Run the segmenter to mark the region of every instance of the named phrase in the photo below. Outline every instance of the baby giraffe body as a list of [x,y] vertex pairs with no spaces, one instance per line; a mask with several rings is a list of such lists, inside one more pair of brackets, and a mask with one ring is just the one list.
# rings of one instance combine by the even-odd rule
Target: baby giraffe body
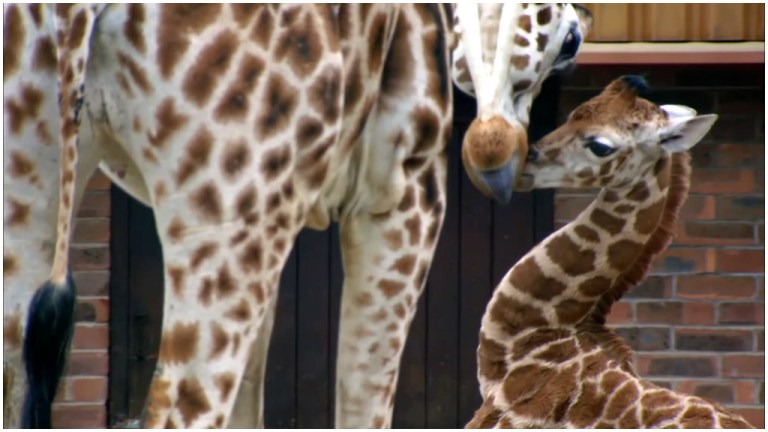
[[535,247],[512,268],[497,287],[483,317],[478,354],[478,377],[484,402],[467,427],[626,428],[689,427],[700,428],[751,428],[744,419],[704,399],[673,392],[640,379],[634,370],[629,347],[603,324],[612,304],[646,275],[653,257],[665,249],[671,240],[673,224],[689,190],[690,161],[686,152],[702,138],[716,120],[716,115],[698,115],[689,108],[675,105],[657,106],[637,95],[647,87],[642,77],[626,76],[615,80],[599,95],[576,109],[564,125],[534,145],[518,189],[561,187],[602,189],[595,201],[574,220]]

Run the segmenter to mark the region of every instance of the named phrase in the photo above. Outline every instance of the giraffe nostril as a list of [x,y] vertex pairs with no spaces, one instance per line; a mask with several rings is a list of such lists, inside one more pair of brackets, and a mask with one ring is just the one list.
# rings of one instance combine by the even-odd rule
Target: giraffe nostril
[[538,151],[533,147],[529,147],[527,156],[526,161],[529,162],[533,162],[537,160],[538,156]]

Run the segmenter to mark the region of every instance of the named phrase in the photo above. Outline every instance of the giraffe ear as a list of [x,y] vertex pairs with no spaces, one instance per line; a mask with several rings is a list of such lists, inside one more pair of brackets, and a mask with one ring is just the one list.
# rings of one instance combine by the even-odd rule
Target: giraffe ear
[[660,134],[661,140],[660,145],[668,151],[672,153],[683,152],[689,150],[701,140],[711,128],[719,116],[714,114],[697,115],[695,110],[681,105],[664,105],[660,107],[667,114],[668,120],[668,124]]
[[587,36],[591,30],[593,22],[593,17],[590,11],[586,8],[580,5],[576,4],[572,4],[573,7],[578,17],[579,21],[579,27],[582,34],[582,40],[586,40]]

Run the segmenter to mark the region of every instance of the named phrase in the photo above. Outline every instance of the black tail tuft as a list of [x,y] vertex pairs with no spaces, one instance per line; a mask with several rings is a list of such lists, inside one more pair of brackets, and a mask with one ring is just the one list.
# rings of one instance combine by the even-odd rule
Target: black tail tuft
[[51,428],[51,410],[57,387],[63,371],[74,329],[76,292],[72,278],[68,275],[64,286],[58,286],[48,281],[37,290],[30,304],[23,348],[23,356],[27,377],[27,387],[21,417],[21,428]]

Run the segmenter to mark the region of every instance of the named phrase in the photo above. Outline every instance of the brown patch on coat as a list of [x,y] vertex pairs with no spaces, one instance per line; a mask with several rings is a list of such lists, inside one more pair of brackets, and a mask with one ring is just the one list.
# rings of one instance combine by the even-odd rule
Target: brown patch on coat
[[23,23],[23,19],[18,5],[9,5],[5,13],[3,31],[3,67],[4,81],[13,75],[19,67],[21,62],[21,56],[25,43],[25,31]]
[[212,180],[201,186],[189,196],[189,201],[193,208],[202,219],[209,221],[217,222],[221,220],[223,211],[221,194]]
[[281,174],[290,164],[292,160],[292,152],[290,146],[284,145],[268,151],[264,154],[261,166],[261,171],[267,181],[273,180]]
[[170,382],[165,379],[155,377],[151,382],[147,397],[145,423],[146,426],[154,426],[159,427],[158,419],[163,417],[172,404],[169,392],[170,386]]
[[410,155],[422,155],[428,152],[436,146],[440,131],[440,122],[438,116],[430,109],[426,107],[422,107],[414,110],[411,117],[412,130],[415,130],[414,139],[414,147]]
[[173,364],[183,364],[188,362],[194,357],[197,352],[200,338],[199,327],[199,323],[195,322],[187,324],[176,322],[171,329],[165,332],[162,336],[158,360],[162,363]]
[[551,21],[552,17],[552,11],[550,6],[547,6],[537,12],[537,23],[542,26],[546,25],[547,24]]
[[532,296],[540,300],[548,301],[560,294],[566,289],[566,285],[544,273],[539,265],[532,256],[514,266],[508,280],[515,288]]
[[241,28],[246,28],[250,24],[252,19],[256,13],[264,6],[256,4],[247,4],[237,3],[235,4],[231,4],[230,6],[233,16],[235,20]]
[[477,351],[478,374],[484,377],[488,380],[495,381],[501,380],[507,374],[506,358],[507,351],[504,346],[489,338],[481,330],[479,338],[479,343]]
[[249,97],[256,86],[264,70],[265,64],[263,60],[251,54],[246,54],[240,64],[237,76],[233,82],[226,91],[216,107],[213,114],[215,119],[221,122],[238,121],[244,120],[249,108]]
[[35,168],[34,162],[28,157],[19,151],[15,150],[11,150],[10,155],[10,172],[9,174],[13,177],[18,178],[26,176],[31,174],[34,172]]
[[193,377],[183,379],[179,382],[178,389],[178,397],[176,403],[176,407],[180,413],[185,426],[188,427],[195,419],[211,410],[211,405],[206,395],[206,391],[197,379]]
[[184,280],[185,272],[183,268],[172,266],[168,267],[168,273],[171,283],[172,288],[174,293],[178,298],[182,298],[184,287]]
[[605,277],[601,276],[595,276],[582,282],[578,287],[579,292],[584,295],[590,297],[596,297],[606,293],[611,286],[611,280]]
[[513,298],[497,292],[495,299],[490,306],[489,314],[492,320],[501,326],[501,330],[506,334],[511,336],[516,334],[522,330],[535,326],[543,326],[549,324],[541,310],[531,304],[519,302]]
[[118,51],[116,55],[118,63],[127,70],[129,75],[144,95],[150,95],[153,91],[153,87],[144,69],[130,57],[125,53]]
[[381,279],[376,285],[386,298],[391,298],[397,295],[402,292],[405,288],[405,284],[402,282],[396,281],[389,279]]
[[607,255],[608,257],[608,263],[614,268],[621,271],[626,270],[637,258],[642,249],[643,245],[634,241],[625,239],[615,242],[608,247]]
[[225,298],[231,296],[236,290],[238,286],[238,282],[233,278],[230,270],[228,265],[224,263],[220,268],[217,273],[216,287],[218,296],[220,298]]
[[221,78],[226,72],[230,64],[240,42],[236,33],[231,30],[224,30],[215,37],[212,42],[202,48],[190,69],[186,73],[182,85],[182,89],[186,98],[200,107],[205,106]]
[[528,67],[530,60],[530,55],[512,55],[510,59],[510,63],[513,68],[520,71],[524,70]]
[[227,401],[231,393],[234,388],[235,380],[235,374],[231,372],[226,372],[216,375],[214,378],[214,384],[219,391],[220,397],[220,401],[223,403]]
[[590,215],[590,220],[592,223],[613,235],[619,234],[624,228],[626,223],[625,219],[616,217],[605,211],[599,208],[594,208]]
[[193,4],[167,4],[161,6],[157,44],[156,60],[159,65],[161,76],[165,79],[169,79],[178,63],[183,57],[189,45],[189,34],[199,33],[214,22],[219,16],[221,9],[221,4]]
[[29,217],[30,209],[30,205],[22,203],[11,197],[7,201],[10,207],[10,211],[8,216],[5,220],[6,227],[22,225],[26,225],[28,221]]
[[197,130],[186,148],[186,152],[180,164],[175,176],[176,186],[180,187],[199,170],[207,166],[214,140],[213,136],[206,127],[203,126]]
[[574,228],[574,232],[581,238],[585,240],[596,244],[599,240],[599,234],[593,229],[585,225],[578,225]]
[[190,262],[190,266],[193,271],[197,269],[200,265],[204,261],[214,255],[214,254],[218,249],[218,244],[214,242],[205,242],[196,249],[193,253]]
[[245,140],[243,139],[233,142],[229,142],[223,151],[223,154],[221,160],[221,169],[224,175],[224,177],[230,180],[235,180],[242,173],[243,169],[249,165],[251,161],[251,152]]
[[283,62],[287,63],[299,79],[303,79],[314,71],[321,58],[323,49],[320,36],[315,29],[318,27],[311,13],[304,13],[302,17],[294,20],[290,24],[287,28],[281,28],[274,52],[274,61]]
[[415,267],[416,261],[416,255],[406,255],[397,259],[389,269],[389,271],[396,271],[404,275],[410,275],[413,271]]
[[633,186],[631,190],[626,194],[626,199],[634,201],[643,202],[650,197],[650,191],[645,182],[639,182]]
[[537,354],[535,358],[539,360],[556,363],[563,363],[578,355],[578,351],[575,340],[571,339],[568,339],[563,341],[553,343],[544,350]]
[[518,27],[523,30],[527,33],[531,33],[532,25],[531,18],[529,15],[523,14],[518,19]]
[[256,138],[262,141],[266,140],[275,134],[285,129],[298,105],[299,96],[297,90],[282,76],[276,73],[272,73],[269,78],[264,97],[261,112],[256,122]]
[[21,315],[18,311],[4,318],[4,326],[3,330],[4,346],[11,349],[18,349],[22,347],[23,337],[21,319]]
[[144,54],[146,50],[146,43],[144,39],[143,27],[145,19],[145,10],[143,5],[139,4],[128,4],[128,16],[123,27],[123,32],[127,40],[139,53]]
[[337,67],[331,66],[327,66],[311,86],[308,91],[310,103],[313,107],[322,117],[326,123],[333,123],[339,118],[341,111],[341,88],[342,76],[341,72]]
[[537,51],[540,52],[544,52],[549,41],[549,36],[545,34],[539,33],[538,33],[536,41],[537,41]]
[[5,105],[6,113],[10,126],[11,132],[16,135],[19,134],[27,121],[33,122],[40,113],[40,109],[45,97],[42,91],[31,85],[26,84],[21,88],[18,101],[16,98],[9,98]]
[[219,323],[215,321],[212,321],[210,326],[211,332],[211,338],[212,344],[211,351],[208,357],[209,360],[213,360],[223,354],[225,350],[229,343],[230,336]]
[[257,240],[253,240],[245,246],[245,247],[239,258],[241,269],[247,273],[257,273],[262,270],[263,260],[263,251],[261,243]]
[[272,34],[273,36],[274,20],[273,13],[268,6],[261,6],[260,10],[251,34],[251,38],[259,44],[263,48],[268,49]]
[[384,239],[388,249],[393,250],[398,250],[402,247],[403,241],[402,231],[395,229],[393,229],[384,233]]
[[638,233],[646,235],[652,233],[659,224],[662,212],[666,204],[666,199],[661,198],[653,204],[637,212],[635,219],[634,228]]
[[421,238],[421,218],[419,214],[416,214],[410,218],[406,220],[404,224],[409,236],[409,243],[412,245],[419,245]]
[[235,321],[242,322],[250,320],[252,315],[251,310],[250,304],[245,299],[241,299],[239,303],[231,309],[225,313],[225,317],[231,319]]
[[184,126],[189,120],[189,116],[181,113],[176,110],[175,102],[172,97],[166,97],[159,105],[155,113],[157,128],[156,133],[147,133],[147,137],[151,145],[157,148],[162,148],[169,138]]
[[17,258],[11,255],[4,255],[3,260],[3,278],[12,276],[17,273],[19,268]]
[[167,234],[172,243],[176,243],[182,239],[183,233],[187,226],[182,222],[180,218],[174,217],[171,222],[168,226],[167,230]]
[[33,53],[32,62],[32,66],[33,70],[45,73],[55,73],[58,62],[56,52],[56,48],[54,43],[50,36],[45,36],[37,40]]

